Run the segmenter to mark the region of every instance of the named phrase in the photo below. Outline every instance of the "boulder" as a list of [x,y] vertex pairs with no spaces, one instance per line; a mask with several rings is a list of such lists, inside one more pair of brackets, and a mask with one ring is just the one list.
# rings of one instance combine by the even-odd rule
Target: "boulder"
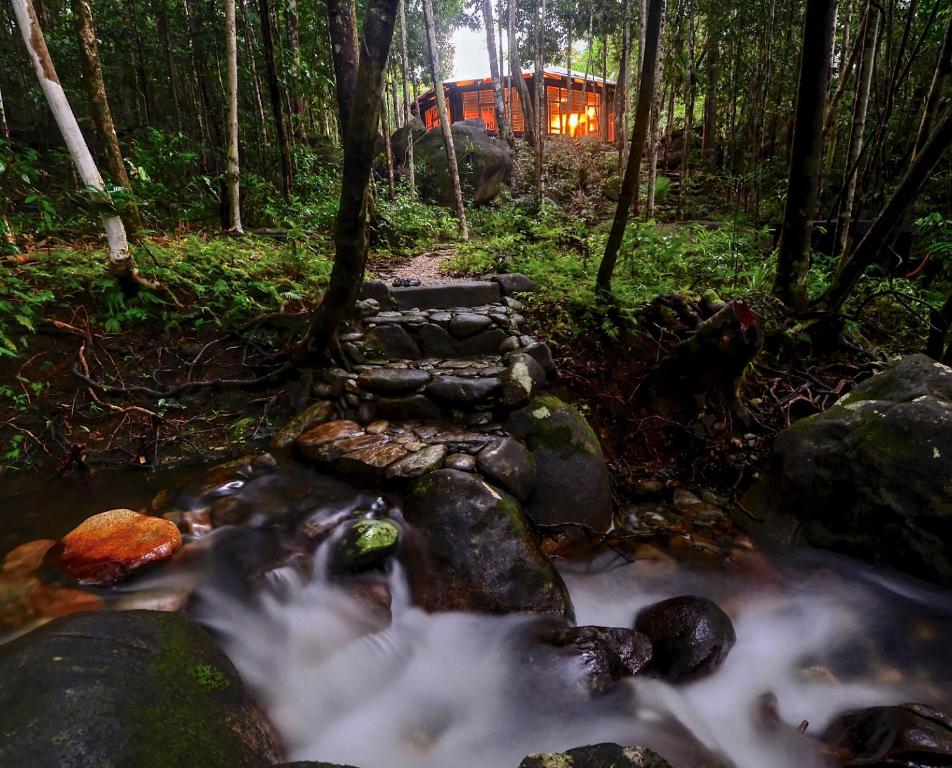
[[724,660],[736,641],[736,635],[730,618],[714,603],[706,598],[690,596],[680,596],[665,600],[642,609],[636,616],[634,628],[648,638],[652,646],[652,657],[649,670],[670,682],[680,682],[695,679],[716,670]]
[[73,766],[113,766],[120,768],[199,766],[206,768],[254,768],[279,762],[283,757],[280,742],[263,711],[245,687],[231,662],[203,629],[180,614],[137,610],[83,613],[56,620],[0,647],[0,761],[3,765],[54,768]]
[[[476,119],[454,123],[451,127],[462,189],[466,200],[477,205],[486,203],[497,197],[501,185],[509,183],[513,167],[513,161],[507,147],[487,134],[482,120]],[[431,129],[414,144],[417,184],[423,197],[448,207],[456,205],[444,149],[441,128],[437,126]]]
[[369,359],[418,359],[421,355],[417,343],[401,325],[393,323],[376,326],[368,331],[365,337],[363,352]]
[[510,296],[517,293],[533,292],[539,289],[534,280],[523,274],[519,273],[496,274],[490,278],[494,282],[498,283],[501,291],[504,296]]
[[110,585],[122,580],[143,567],[170,559],[182,547],[182,537],[175,524],[162,518],[145,515],[129,509],[115,509],[92,516],[71,531],[47,552],[45,560],[65,572],[82,584]]
[[495,488],[473,475],[450,469],[441,469],[414,480],[405,496],[404,517],[413,530],[407,542],[410,552],[406,565],[412,593],[416,603],[427,610],[466,610],[496,613],[523,611],[572,615],[571,604],[561,578],[536,545],[518,502],[508,494]]
[[427,446],[417,451],[389,466],[386,471],[386,477],[392,479],[406,479],[420,476],[441,467],[448,451],[447,447],[441,443]]
[[395,165],[399,168],[406,166],[411,135],[414,146],[428,132],[422,120],[416,115],[411,115],[410,120],[394,132],[391,137],[391,148]]
[[492,326],[493,322],[487,315],[472,313],[461,313],[456,315],[449,321],[448,328],[451,334],[455,337],[461,339],[470,337]]
[[783,543],[800,541],[894,567],[947,586],[952,585],[952,549],[947,545],[952,513],[952,370],[922,355],[912,355],[861,384],[826,412],[798,421],[776,437],[767,473],[745,496],[744,506],[764,521],[760,523],[746,515],[744,525],[755,535]]
[[301,434],[321,424],[334,418],[335,412],[335,404],[330,401],[318,401],[309,406],[294,417],[272,439],[272,446],[277,449],[285,449],[290,447]]
[[543,387],[546,382],[546,374],[541,365],[531,356],[525,353],[517,352],[507,356],[508,367],[500,378],[501,384],[499,399],[502,404],[511,407],[519,407],[528,403],[536,390]]
[[867,766],[871,768],[937,768],[952,765],[952,719],[944,713],[927,706],[916,704],[906,704],[898,706],[884,706],[846,712],[833,720],[822,733],[821,740],[831,746],[836,754],[841,757],[843,765]]
[[536,481],[536,467],[535,460],[527,448],[513,438],[503,438],[481,449],[476,458],[480,472],[493,483],[511,494],[520,501],[524,501],[534,488]]
[[339,572],[367,570],[381,563],[395,551],[399,542],[399,528],[390,520],[370,519],[363,519],[355,522],[345,531],[334,547],[331,563],[334,570]]
[[533,754],[523,760],[518,768],[671,768],[670,764],[653,751],[638,747],[626,747],[607,743],[571,749],[564,753]]
[[612,524],[612,500],[609,476],[598,438],[578,409],[549,394],[533,398],[529,405],[511,414],[504,427],[506,431],[524,443],[532,453],[537,467],[536,489],[527,502],[527,512],[534,522],[547,525],[580,524],[599,532],[607,531]]

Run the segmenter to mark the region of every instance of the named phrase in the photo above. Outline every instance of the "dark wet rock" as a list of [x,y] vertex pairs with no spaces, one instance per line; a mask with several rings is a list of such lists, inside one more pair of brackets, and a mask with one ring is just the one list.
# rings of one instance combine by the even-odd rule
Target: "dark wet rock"
[[468,610],[496,613],[527,611],[571,615],[571,605],[560,576],[537,547],[518,502],[508,494],[494,488],[472,474],[442,468],[414,480],[405,496],[404,517],[413,529],[408,544],[410,551],[406,565],[414,601],[426,610]]
[[536,489],[527,502],[527,511],[534,522],[549,525],[577,523],[601,532],[608,530],[612,520],[612,500],[609,476],[597,436],[577,409],[550,395],[536,396],[528,406],[512,413],[505,425],[505,430],[523,442],[533,454],[537,468]]
[[[389,287],[384,281],[378,280],[367,281],[362,284],[360,296],[362,300],[366,300],[371,299],[376,301],[380,307],[388,307],[390,303]],[[379,312],[379,309],[374,310]]]
[[365,361],[365,357],[357,345],[352,342],[345,342],[340,346],[347,359],[352,365],[362,365]]
[[436,357],[462,357],[474,355],[488,355],[497,353],[500,344],[506,339],[506,332],[499,328],[490,328],[467,338],[457,339],[440,326],[433,323],[428,323],[421,326],[418,333],[419,340],[425,355]]
[[453,469],[466,472],[471,472],[475,471],[476,465],[476,459],[472,454],[458,452],[448,455],[444,462],[444,466],[448,469]]
[[557,369],[549,347],[546,343],[540,342],[534,342],[527,345],[523,348],[522,352],[531,356],[541,365],[547,376],[551,381],[556,375]]
[[520,273],[496,274],[489,279],[499,284],[501,291],[504,296],[510,296],[516,293],[531,292],[538,290],[538,286],[532,279],[525,275]]
[[544,386],[547,378],[545,372],[536,360],[530,355],[518,352],[507,356],[508,367],[501,377],[501,386],[499,397],[501,403],[510,407],[519,407],[528,403],[536,390]]
[[506,338],[500,345],[499,350],[500,354],[518,351],[520,347],[520,341],[518,336],[513,335]]
[[390,441],[386,436],[378,436],[382,439],[377,443],[356,449],[340,457],[335,464],[335,471],[345,477],[349,478],[358,483],[362,483],[372,486],[378,485],[385,479],[387,467],[408,456],[408,452],[402,445]]
[[378,435],[361,434],[350,437],[346,437],[333,442],[327,442],[311,451],[308,458],[320,463],[331,463],[336,461],[346,454],[363,449],[369,449],[387,444],[389,440],[386,436]]
[[[487,134],[482,120],[475,119],[456,122],[451,127],[453,142],[457,149],[461,185],[465,199],[479,205],[490,201],[496,197],[502,184],[508,184],[513,166],[513,160],[505,144],[494,139]],[[421,195],[426,199],[448,206],[454,205],[454,194],[451,182],[440,127],[434,127],[418,140],[414,145],[415,161],[421,165],[417,173],[417,182]]]
[[386,471],[386,478],[397,479],[415,478],[441,467],[447,454],[447,447],[441,443],[424,447],[408,456],[389,466]]
[[334,418],[335,407],[332,401],[319,401],[312,404],[290,420],[272,439],[272,447],[279,449],[285,449],[290,447],[297,438],[303,433]]
[[426,371],[413,368],[403,368],[379,367],[368,371],[361,372],[358,377],[358,384],[364,389],[375,392],[393,393],[414,391],[418,388],[427,384],[433,377]]
[[488,316],[474,313],[461,313],[454,316],[449,323],[448,328],[451,334],[458,339],[468,338],[492,326],[493,322]]
[[402,310],[417,309],[423,310],[435,308],[458,307],[472,307],[500,301],[499,287],[494,283],[482,281],[454,281],[456,282],[440,283],[404,288],[393,288],[390,293],[396,302],[397,308]]
[[400,535],[399,528],[390,520],[364,519],[352,523],[335,544],[331,560],[332,567],[338,572],[359,571],[368,569],[380,564],[397,550]]
[[650,671],[671,682],[678,682],[692,680],[716,670],[728,655],[736,640],[735,631],[729,616],[714,603],[706,598],[691,596],[681,596],[665,600],[642,609],[636,617],[634,628],[649,638],[653,649]]
[[319,425],[298,436],[295,442],[296,448],[304,457],[317,460],[322,447],[341,439],[363,434],[363,430],[359,423],[349,420],[336,420]]
[[518,768],[671,768],[670,764],[653,751],[639,747],[625,747],[614,744],[607,743],[576,748],[563,753],[532,754],[523,760]]
[[203,629],[180,614],[139,610],[83,613],[59,619],[0,647],[0,763],[35,768],[63,768],[67,766],[107,766],[147,768],[154,766],[202,766],[206,768],[259,768],[282,760],[281,743],[264,713],[243,684],[231,662]]
[[466,405],[476,403],[489,397],[498,389],[500,382],[498,378],[466,378],[459,376],[444,375],[436,378],[428,385],[426,391],[429,396],[443,402],[458,405]]
[[368,298],[356,301],[353,309],[355,316],[360,319],[365,319],[378,313],[381,308],[381,304],[379,300],[372,298]]
[[527,448],[513,438],[502,438],[482,449],[476,457],[480,472],[494,484],[505,490],[521,501],[525,500],[534,488],[536,481],[536,466],[534,458]]
[[885,706],[851,711],[838,716],[823,732],[821,740],[831,746],[842,759],[845,766],[868,766],[872,768],[938,768],[952,765],[952,719],[947,714],[921,704],[906,704],[898,706]]
[[952,496],[948,482],[952,474],[952,370],[922,355],[912,355],[865,382],[824,413],[802,419],[776,437],[768,471],[746,496],[743,505],[764,520],[762,524],[745,514],[743,523],[753,535],[785,543],[800,541],[906,571],[947,586],[952,585],[952,549],[948,544],[952,521]]
[[387,359],[417,359],[421,356],[419,347],[416,342],[404,328],[398,324],[377,325],[367,332],[364,342],[364,352],[366,356],[372,359],[382,358]]
[[46,553],[46,561],[64,571],[81,584],[109,585],[121,581],[142,568],[170,559],[182,546],[182,537],[175,524],[163,518],[146,515],[127,509],[115,509],[89,517],[66,535]]
[[439,407],[423,394],[416,394],[406,397],[398,398],[382,397],[377,401],[374,416],[379,419],[404,420],[418,420],[422,421],[437,420],[442,416]]

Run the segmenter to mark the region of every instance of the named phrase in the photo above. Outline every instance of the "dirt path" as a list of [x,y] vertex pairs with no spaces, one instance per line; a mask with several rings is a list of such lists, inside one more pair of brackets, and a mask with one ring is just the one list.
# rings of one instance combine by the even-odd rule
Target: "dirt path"
[[375,270],[380,277],[388,282],[401,278],[405,279],[418,280],[424,285],[436,283],[457,282],[461,279],[443,274],[440,270],[442,264],[449,260],[456,252],[456,248],[445,248],[418,254],[395,266],[387,268]]

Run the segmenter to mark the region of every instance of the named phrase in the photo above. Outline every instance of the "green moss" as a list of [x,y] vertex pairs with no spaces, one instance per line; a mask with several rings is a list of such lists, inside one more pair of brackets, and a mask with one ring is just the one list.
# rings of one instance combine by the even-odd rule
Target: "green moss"
[[191,669],[191,674],[202,688],[213,690],[224,690],[230,686],[230,682],[226,676],[219,670],[215,667],[209,664],[197,665]]
[[399,538],[399,529],[391,522],[384,520],[361,520],[354,524],[354,536],[353,543],[358,555],[364,556],[383,551],[389,551],[396,546]]
[[[529,407],[533,420],[529,429],[527,443],[530,450],[545,449],[564,456],[574,453],[583,453],[594,456],[601,456],[600,443],[596,434],[582,414],[574,407],[551,395],[541,395],[533,399]],[[548,416],[540,417],[535,414],[548,412]]]

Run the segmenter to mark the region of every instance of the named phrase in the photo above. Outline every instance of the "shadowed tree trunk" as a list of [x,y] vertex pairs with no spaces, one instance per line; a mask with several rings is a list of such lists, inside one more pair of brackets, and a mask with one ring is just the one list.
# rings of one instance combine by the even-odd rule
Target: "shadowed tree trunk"
[[[114,182],[122,186],[127,192],[131,193],[131,186],[124,163],[110,110],[101,68],[92,10],[89,0],[73,0],[72,8],[79,44],[80,60],[86,92],[90,102],[93,120],[105,150],[107,172]],[[137,208],[131,198],[126,220],[135,232],[142,227]]]
[[664,11],[664,0],[648,0],[648,8],[645,20],[646,32],[635,117],[627,163],[613,222],[597,277],[597,287],[601,292],[609,293],[611,289],[611,280],[631,208],[637,216],[637,196],[641,164],[652,104],[662,15]]
[[547,129],[546,112],[546,101],[542,39],[542,26],[545,15],[545,0],[539,0],[536,6],[536,13],[534,26],[535,46],[535,70],[534,85],[535,94],[536,138],[534,163],[535,179],[535,200],[537,208],[541,208],[544,191],[544,146]]
[[836,238],[833,256],[839,257],[846,252],[853,215],[858,172],[858,163],[863,144],[869,100],[877,46],[879,23],[879,10],[872,2],[868,2],[863,27],[863,51],[854,94],[851,129],[847,151],[845,173],[836,230]]
[[[659,30],[659,51],[656,55],[656,63],[652,85],[653,98],[651,109],[650,125],[648,135],[648,176],[646,184],[645,218],[650,219],[654,214],[657,176],[659,131],[661,107],[663,100],[663,92],[659,87],[661,80],[662,61],[660,51],[665,24],[663,12]],[[639,202],[638,197],[638,192],[636,192],[634,211],[637,216]]]
[[405,122],[408,126],[407,141],[407,151],[406,166],[408,170],[411,193],[415,194],[415,171],[412,120],[408,88],[408,74],[409,63],[405,6],[404,0],[399,0],[399,11],[401,46],[401,73],[403,97],[403,106],[405,114]]
[[630,0],[623,0],[623,18],[622,41],[619,64],[619,70],[614,99],[614,118],[615,140],[618,148],[619,168],[621,170],[624,154],[625,139],[624,132],[624,122],[627,100],[627,77],[630,43]]
[[712,20],[708,17],[708,39],[705,57],[707,61],[707,79],[703,112],[702,156],[710,170],[717,167],[717,144],[716,140],[717,110],[716,105],[719,68],[719,46],[716,29],[711,26]]
[[514,138],[505,111],[502,86],[500,74],[499,59],[497,55],[492,5],[492,0],[482,0],[482,11],[486,32],[487,44],[494,101],[494,107],[497,129],[497,136],[506,141],[510,148],[514,148]]
[[836,0],[807,0],[803,31],[803,40],[785,209],[781,229],[777,270],[772,292],[787,306],[800,310],[806,307],[806,281],[809,265],[813,216],[816,204],[822,155],[822,126],[826,105],[836,5]]
[[[368,245],[368,224],[370,205],[370,181],[387,64],[395,23],[398,0],[368,0],[364,18],[359,63],[355,60],[356,76],[350,73],[338,81],[338,88],[347,81],[354,84],[351,108],[361,119],[352,121],[344,139],[341,196],[335,227],[335,258],[327,291],[310,324],[301,350],[311,362],[319,362],[329,347],[337,347],[337,334],[340,322],[351,312],[364,274]],[[348,116],[341,116],[344,122],[350,123]],[[332,37],[332,44],[339,42]]]
[[281,90],[278,77],[274,49],[274,42],[271,18],[270,0],[259,0],[259,13],[271,104],[280,150],[282,180],[282,192],[285,198],[290,196],[293,184],[293,177],[289,135],[283,111]]
[[[228,105],[226,163],[226,174],[229,210],[228,232],[235,235],[243,234],[240,211],[239,180],[238,99],[238,76],[236,14],[235,0],[225,0],[225,23],[227,70],[227,85]],[[76,0],[81,3],[86,0]]]
[[388,121],[386,105],[386,99],[384,98],[381,105],[381,112],[380,116],[381,128],[384,138],[388,176],[388,185],[389,199],[393,200],[396,194],[394,161],[391,140],[391,128]]
[[457,210],[459,235],[464,240],[468,240],[468,230],[455,149],[453,141],[450,118],[446,105],[445,96],[439,66],[439,50],[437,44],[434,18],[431,0],[423,0],[424,19],[426,28],[428,56],[440,120],[441,133]]
[[356,13],[354,0],[328,0],[327,5],[332,57],[335,76],[339,123],[342,142],[346,139],[346,118],[351,112],[358,66],[357,28]]
[[528,88],[522,75],[523,71],[516,32],[516,0],[508,0],[508,25],[510,72],[511,85],[515,87],[519,97],[523,119],[523,132],[530,146],[534,147],[536,142],[535,129],[535,114]]
[[950,103],[950,80],[952,80],[952,15],[946,29],[944,40],[924,109],[917,136],[914,152],[918,154],[922,149],[928,139],[934,124],[944,105]]
[[308,140],[305,128],[305,109],[302,61],[297,0],[287,0],[286,13],[288,40],[291,55],[292,85],[290,96],[293,116],[293,128],[296,141],[303,144]]

